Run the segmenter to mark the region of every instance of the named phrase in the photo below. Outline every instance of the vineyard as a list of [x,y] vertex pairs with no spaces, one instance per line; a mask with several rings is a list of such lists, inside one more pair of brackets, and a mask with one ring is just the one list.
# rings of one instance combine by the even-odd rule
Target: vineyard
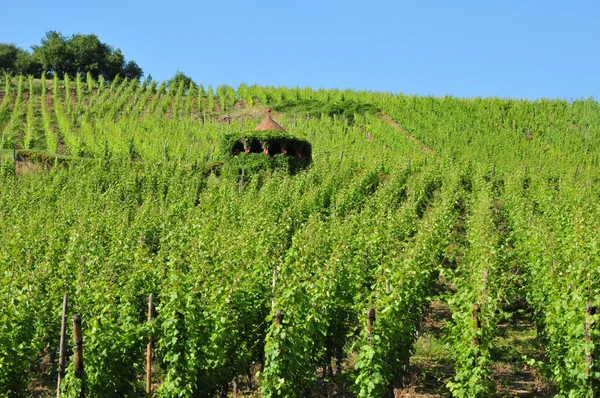
[[[125,396],[202,397],[221,396],[278,397],[334,396],[345,397],[485,397],[524,396],[597,397],[600,389],[600,331],[595,310],[600,303],[600,104],[593,101],[434,98],[354,91],[248,86],[170,86],[165,82],[77,78],[53,79],[3,76],[0,84],[0,396],[56,396],[58,374],[63,373],[60,396],[118,397]],[[312,165],[292,175],[285,167],[236,173],[219,169],[232,156],[221,148],[224,137],[250,131],[265,118],[267,106],[287,132],[312,144]],[[60,340],[64,294],[68,295],[66,369],[60,366]],[[71,321],[80,314],[82,340],[74,348]],[[82,352],[84,365],[74,364]]]

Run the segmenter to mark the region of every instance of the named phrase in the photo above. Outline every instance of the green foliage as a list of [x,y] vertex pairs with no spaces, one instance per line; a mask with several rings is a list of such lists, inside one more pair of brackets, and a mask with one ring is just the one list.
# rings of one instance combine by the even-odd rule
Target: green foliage
[[209,113],[211,113],[215,111],[214,99],[213,94],[212,86],[210,84],[207,89],[207,109]]
[[295,113],[301,115],[313,115],[317,116],[324,115],[331,117],[336,116],[340,116],[348,119],[353,123],[355,115],[374,114],[380,113],[378,109],[374,104],[368,103],[359,103],[353,100],[335,101],[322,101],[315,99],[286,99],[280,102],[277,102],[272,106],[274,110],[281,112]]
[[[600,108],[595,101],[521,101],[486,99],[419,98],[376,93],[249,86],[196,89],[192,83],[169,87],[166,82],[128,80],[119,75],[110,81],[91,73],[47,80],[3,78],[0,126],[6,145],[16,148],[16,164],[10,149],[0,152],[0,319],[0,395],[24,396],[32,378],[54,372],[60,322],[62,294],[69,293],[71,312],[82,313],[88,396],[143,395],[144,348],[151,333],[155,337],[154,380],[158,396],[212,396],[225,394],[224,385],[262,368],[254,383],[265,397],[318,395],[329,382],[349,387],[360,397],[382,396],[404,376],[422,316],[442,280],[452,287],[445,296],[453,317],[444,333],[455,372],[448,380],[454,396],[488,396],[493,393],[496,333],[516,299],[532,311],[543,356],[526,359],[557,386],[560,396],[590,396],[590,382],[600,379],[596,363],[588,363],[586,355],[598,355],[598,344],[586,342],[586,304],[597,305],[600,291],[598,269]],[[229,112],[240,98],[255,107],[271,103],[289,106],[277,119],[293,133],[246,131],[263,119],[244,109]],[[295,174],[308,160],[276,153],[274,145],[283,143],[310,144],[311,166]],[[63,389],[66,396],[78,396],[80,386],[70,364]],[[147,324],[145,312],[148,293],[155,294],[156,318]],[[366,331],[365,312],[372,307],[377,314],[372,333]],[[600,337],[595,314],[588,334],[594,343]],[[479,304],[479,326],[474,327],[473,305]],[[282,326],[273,324],[278,309],[284,313]],[[51,368],[39,368],[40,359],[50,362]],[[401,126],[379,115],[381,109]]]
[[[306,168],[311,162],[311,145],[307,141],[296,138],[284,132],[275,130],[251,131],[241,134],[226,134],[221,143],[221,155],[224,165],[222,174],[237,180],[241,175],[248,176],[264,170],[281,170],[291,174],[295,174],[302,169]],[[269,153],[269,150],[273,151],[276,145],[279,153]],[[283,154],[282,150],[288,152]]]
[[459,286],[459,293],[451,298],[450,303],[453,308],[453,322],[450,337],[453,357],[457,367],[454,380],[447,385],[455,397],[486,397],[493,394],[495,385],[491,379],[490,366],[492,362],[490,351],[496,331],[496,325],[502,313],[500,303],[505,297],[508,276],[502,274],[502,246],[496,227],[499,222],[490,194],[491,184],[481,180],[481,176],[475,176],[474,186],[477,191],[467,225],[467,234],[468,246],[466,267],[457,269],[452,275],[453,283]]
[[18,134],[21,130],[22,124],[22,118],[25,113],[24,109],[24,105],[22,101],[23,97],[23,75],[19,75],[17,86],[17,92],[14,106],[8,122],[3,131],[0,140],[0,148],[15,148],[18,138]]
[[34,59],[39,60],[42,69],[61,78],[67,75],[73,76],[77,75],[86,76],[89,72],[95,79],[101,76],[110,81],[117,76],[138,80],[144,75],[142,69],[133,61],[126,62],[125,58],[120,49],[115,49],[106,43],[102,43],[96,35],[92,34],[87,35],[77,34],[68,37],[56,31],[49,31],[41,41],[41,44],[32,46]]
[[37,137],[37,133],[35,113],[35,104],[36,98],[34,94],[34,90],[33,77],[29,76],[28,80],[29,90],[29,97],[26,118],[26,124],[23,141],[24,147],[29,149],[33,147],[34,142]]
[[16,71],[15,63],[18,53],[23,50],[19,49],[16,45],[12,44],[0,43],[0,68],[4,72],[10,73]]
[[191,87],[196,88],[198,87],[191,77],[187,76],[184,72],[178,70],[172,78],[167,83],[170,88],[178,89],[181,85],[187,89]]
[[38,59],[37,59],[29,53],[13,44],[0,43],[0,70],[9,73],[17,73],[27,75],[34,75],[39,76],[42,71],[42,66]]

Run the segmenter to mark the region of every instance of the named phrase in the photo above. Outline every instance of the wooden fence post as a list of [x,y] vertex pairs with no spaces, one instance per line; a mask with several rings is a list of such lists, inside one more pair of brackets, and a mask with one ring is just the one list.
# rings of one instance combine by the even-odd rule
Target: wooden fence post
[[61,396],[60,395],[60,389],[62,380],[65,374],[66,348],[66,331],[67,323],[66,316],[68,309],[68,294],[64,294],[63,302],[62,319],[60,340],[59,351],[59,365],[57,385],[57,397]]
[[373,325],[376,319],[376,312],[374,308],[375,307],[370,307],[367,312],[367,330],[368,336],[367,341],[370,346],[372,343],[372,338],[371,336],[373,332]]
[[[589,347],[590,347],[593,341],[591,336],[592,326],[591,317],[596,314],[596,307],[594,307],[591,301],[587,301],[586,305],[585,328],[585,340],[586,346],[585,355],[587,363],[587,372],[590,373],[595,360],[593,351],[589,351]],[[590,374],[590,387],[592,391],[592,398],[596,398],[599,396],[598,387],[597,383]]]
[[80,314],[75,314],[73,319],[74,341],[74,362],[75,376],[82,381],[82,385],[80,394],[80,398],[85,396],[85,378],[83,358],[83,351],[82,328],[82,319]]
[[[151,395],[152,389],[151,385],[152,377],[152,368],[151,370],[152,362],[152,353],[153,343],[154,343],[152,334],[149,335],[149,341],[147,346],[146,359],[146,392]],[[154,298],[153,294],[151,293],[148,299],[148,323],[150,323],[154,316],[154,306],[153,302]]]

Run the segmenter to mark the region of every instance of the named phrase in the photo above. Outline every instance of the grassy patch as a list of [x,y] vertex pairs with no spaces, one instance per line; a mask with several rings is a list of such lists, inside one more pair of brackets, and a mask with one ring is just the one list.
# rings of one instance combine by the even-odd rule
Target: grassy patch
[[425,334],[418,338],[414,345],[414,353],[410,360],[415,363],[426,362],[438,362],[445,363],[448,359],[448,349],[443,341],[431,334]]

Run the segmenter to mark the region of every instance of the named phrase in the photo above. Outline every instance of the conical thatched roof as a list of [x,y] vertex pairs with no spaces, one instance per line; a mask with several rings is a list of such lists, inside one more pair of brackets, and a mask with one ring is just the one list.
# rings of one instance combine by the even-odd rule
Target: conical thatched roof
[[276,130],[285,132],[285,129],[282,127],[272,119],[270,114],[272,109],[268,109],[267,112],[268,112],[267,116],[264,121],[257,126],[254,130]]

